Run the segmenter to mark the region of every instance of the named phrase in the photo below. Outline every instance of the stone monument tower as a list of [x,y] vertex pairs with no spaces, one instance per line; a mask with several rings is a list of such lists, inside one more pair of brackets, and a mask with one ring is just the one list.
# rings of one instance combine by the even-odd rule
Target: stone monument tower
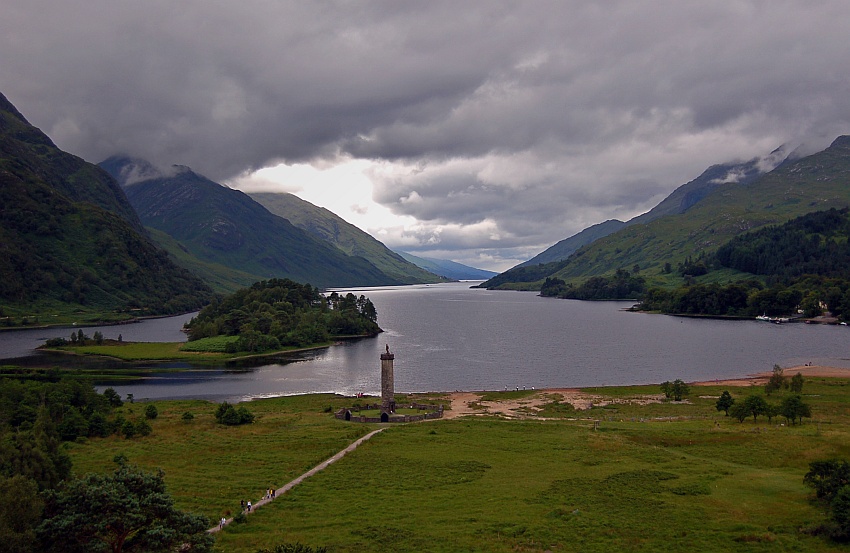
[[388,344],[386,346],[386,353],[381,353],[381,394],[382,402],[381,409],[382,413],[387,414],[394,413],[395,409],[394,390],[394,382],[393,369],[394,355],[390,351]]

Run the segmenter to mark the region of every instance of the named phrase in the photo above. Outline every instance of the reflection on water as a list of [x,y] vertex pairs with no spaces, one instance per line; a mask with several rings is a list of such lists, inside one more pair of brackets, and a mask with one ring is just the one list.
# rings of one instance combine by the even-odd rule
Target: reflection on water
[[683,318],[625,312],[630,302],[585,302],[544,298],[528,292],[498,292],[469,288],[469,282],[351,291],[366,294],[375,304],[384,333],[377,337],[347,341],[327,349],[301,352],[251,368],[207,368],[177,373],[159,373],[141,382],[112,382],[114,388],[123,395],[131,393],[137,398],[198,398],[219,401],[315,392],[379,394],[380,388],[380,354],[388,343],[395,354],[395,385],[398,392],[466,390],[496,390],[519,387],[583,387],[599,385],[654,383],[681,378],[687,381],[735,377],[772,370],[773,365],[790,366],[808,362],[850,367],[849,327]]

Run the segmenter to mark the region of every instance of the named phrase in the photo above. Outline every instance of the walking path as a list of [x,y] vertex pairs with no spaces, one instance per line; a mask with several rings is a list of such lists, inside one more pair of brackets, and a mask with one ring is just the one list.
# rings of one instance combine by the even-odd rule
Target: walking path
[[[333,456],[288,483],[275,491],[275,497],[287,492],[299,484],[306,479],[314,475],[340,459],[363,443],[378,433],[386,429],[386,426],[373,431],[360,438]],[[266,497],[253,504],[250,511],[243,511],[247,515],[254,511],[260,507],[274,500]],[[208,532],[213,533],[217,532],[222,528],[232,522],[234,518],[227,518],[223,525],[219,524],[214,527],[209,529]]]

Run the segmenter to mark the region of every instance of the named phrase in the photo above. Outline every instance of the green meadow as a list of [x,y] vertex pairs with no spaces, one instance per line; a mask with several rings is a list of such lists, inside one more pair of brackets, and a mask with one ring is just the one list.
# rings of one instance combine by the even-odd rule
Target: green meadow
[[[804,386],[803,399],[812,406],[813,416],[801,425],[787,426],[782,418],[737,421],[714,409],[715,399],[725,387],[692,387],[688,401],[639,404],[636,400],[659,391],[657,386],[594,388],[585,392],[621,402],[576,412],[555,402],[523,420],[505,420],[490,416],[391,425],[346,457],[247,517],[247,523],[233,523],[216,535],[218,552],[252,552],[279,544],[298,542],[339,552],[372,551],[719,551],[849,551],[849,546],[836,544],[814,532],[827,516],[802,481],[811,460],[850,457],[850,380],[810,377]],[[229,427],[214,422],[212,403],[197,401],[155,401],[160,416],[151,422],[153,433],[147,437],[94,439],[67,445],[77,473],[112,470],[114,456],[121,453],[143,468],[163,468],[169,490],[181,508],[205,514],[212,520],[238,513],[240,499],[258,501],[269,487],[278,488],[378,426],[334,420],[332,412],[355,401],[327,394],[256,400],[245,405],[257,418],[252,425]],[[134,403],[120,408],[126,418],[142,417],[146,403]],[[738,400],[762,388],[727,388]],[[432,393],[416,400],[448,403],[447,398]],[[501,393],[491,391],[483,399],[497,402]],[[522,392],[506,392],[505,399],[522,399]],[[782,392],[767,399],[779,403]]]
[[92,342],[80,346],[72,345],[44,348],[48,351],[58,351],[78,355],[108,357],[130,362],[137,361],[187,361],[195,364],[216,363],[252,358],[269,357],[301,350],[328,347],[332,342],[318,344],[307,348],[285,347],[275,351],[258,354],[250,354],[246,352],[227,353],[227,345],[238,340],[238,336],[215,336],[188,342],[120,342],[113,340],[105,340],[101,345]]

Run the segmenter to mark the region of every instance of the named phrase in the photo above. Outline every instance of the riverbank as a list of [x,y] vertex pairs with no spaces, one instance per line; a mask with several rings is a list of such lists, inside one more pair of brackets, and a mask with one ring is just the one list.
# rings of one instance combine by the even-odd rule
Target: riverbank
[[[522,420],[526,419],[547,420],[563,418],[565,412],[552,413],[552,405],[569,404],[575,411],[575,417],[584,417],[588,415],[581,412],[598,408],[610,410],[619,409],[626,405],[641,406],[664,403],[667,399],[660,391],[658,383],[654,385],[622,387],[610,386],[579,388],[549,388],[537,390],[505,391],[458,391],[444,394],[449,407],[444,412],[443,418],[450,419],[472,416],[494,416],[502,418]],[[691,387],[734,387],[765,386],[773,372],[764,372],[737,378],[690,382]],[[788,378],[799,372],[806,378],[850,378],[850,368],[804,365],[785,368],[784,373]],[[629,394],[613,396],[610,391],[624,389],[630,390]]]
[[[833,378],[850,378],[850,368],[825,366],[819,365],[802,365],[784,368],[784,375],[790,377],[799,372],[803,377],[810,378],[818,377]],[[703,386],[727,386],[734,387],[757,386],[763,386],[773,374],[772,372],[761,372],[742,377],[729,379],[721,379],[695,382],[691,383],[692,385]]]

